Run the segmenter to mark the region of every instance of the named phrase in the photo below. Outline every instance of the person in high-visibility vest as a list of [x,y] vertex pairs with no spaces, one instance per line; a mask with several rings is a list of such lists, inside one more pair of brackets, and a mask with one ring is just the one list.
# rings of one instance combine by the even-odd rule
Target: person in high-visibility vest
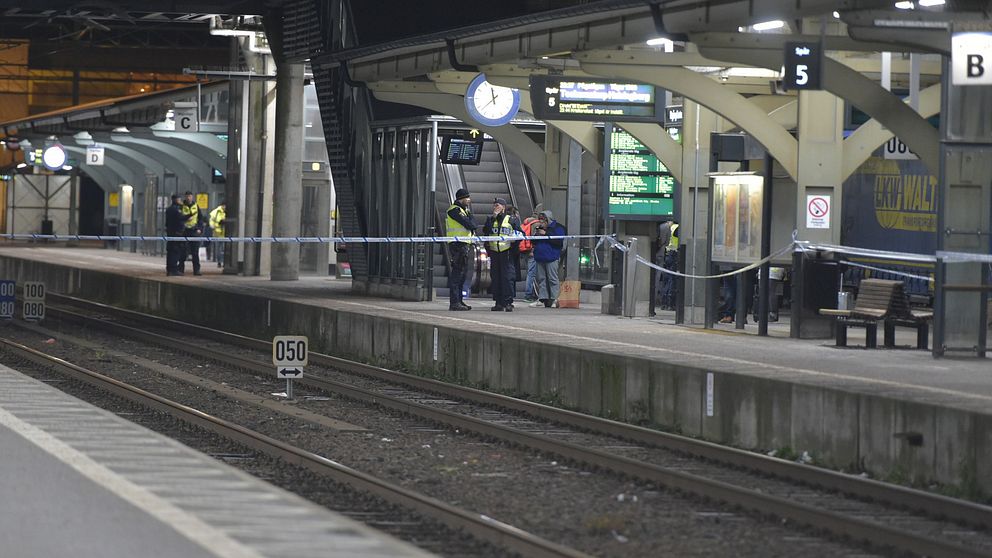
[[[212,235],[219,238],[225,236],[226,212],[226,203],[222,202],[213,210],[209,213],[209,221],[210,227],[213,231]],[[218,267],[222,267],[224,259],[224,243],[214,243],[213,251]]]
[[[678,262],[679,236],[679,223],[672,221],[667,221],[659,227],[659,240],[662,244],[662,266],[668,270],[676,271]],[[661,294],[659,302],[662,308],[666,310],[675,310],[675,287],[676,283],[673,275],[661,272],[660,287]]]
[[[512,312],[515,292],[515,281],[516,271],[511,255],[511,246],[515,241],[507,239],[486,242],[486,247],[490,262],[491,288],[495,305],[490,310]],[[512,218],[506,211],[507,201],[502,198],[495,198],[493,205],[493,215],[488,218],[484,227],[484,236],[498,236],[507,237],[522,236],[523,232],[518,221]]]
[[448,243],[448,250],[450,258],[450,268],[448,277],[449,299],[449,311],[471,311],[471,307],[463,302],[463,290],[466,274],[471,258],[471,237],[475,236],[477,226],[471,211],[471,200],[469,191],[463,188],[456,192],[456,199],[448,209],[446,213],[445,229],[447,237],[457,237],[457,240]]
[[[185,200],[182,206],[182,213],[189,216],[185,223],[185,235],[187,238],[187,255],[191,259],[193,268],[193,275],[202,275],[200,270],[201,266],[199,256],[199,249],[201,242],[197,240],[203,233],[204,223],[203,214],[200,210],[194,198],[194,194],[190,191],[185,191]],[[180,272],[184,272],[185,260],[180,263]]]

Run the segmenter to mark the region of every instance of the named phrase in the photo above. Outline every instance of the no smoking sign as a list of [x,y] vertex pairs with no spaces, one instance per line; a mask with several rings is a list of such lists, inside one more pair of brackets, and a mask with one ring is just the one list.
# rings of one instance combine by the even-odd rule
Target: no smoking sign
[[807,206],[806,225],[808,229],[828,229],[830,226],[830,195],[807,195]]

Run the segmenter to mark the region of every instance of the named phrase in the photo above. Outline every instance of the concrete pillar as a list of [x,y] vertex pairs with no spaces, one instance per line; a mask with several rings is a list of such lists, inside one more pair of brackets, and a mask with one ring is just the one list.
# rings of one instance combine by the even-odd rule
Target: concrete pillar
[[[295,237],[300,235],[300,224],[302,205],[303,99],[303,84],[304,64],[280,62],[277,66],[277,82],[275,146],[275,177],[273,193],[273,205],[272,234],[277,237]],[[271,247],[271,280],[276,281],[295,280],[299,279],[299,263],[300,247],[298,243],[273,243]]]
[[[680,184],[680,205],[676,210],[680,225],[680,243],[686,250],[686,274],[707,275],[709,270],[707,245],[709,241],[708,229],[709,179],[706,175],[709,171],[710,133],[722,129],[722,117],[686,98],[684,102],[682,180]],[[685,306],[685,322],[691,324],[701,324],[704,320],[706,296],[716,296],[711,292],[705,280],[686,280],[680,294]]]
[[[564,221],[567,225],[567,229],[570,234],[581,234],[581,203],[583,159],[583,148],[577,141],[569,139],[568,175],[567,188],[567,213]],[[566,242],[568,248],[565,255],[565,279],[574,280],[579,280],[579,268],[580,242],[576,240],[570,240]]]
[[[801,91],[799,95],[799,172],[796,221],[799,239],[836,244],[840,244],[841,214],[841,187],[843,180],[843,138],[844,104],[841,99],[826,91]],[[810,210],[810,195],[829,202],[829,228],[808,227],[807,215]],[[814,210],[819,212],[823,206],[822,201],[815,201]]]
[[[244,209],[244,236],[265,236],[269,227],[263,216],[265,205],[267,185],[271,185],[272,167],[267,160],[266,153],[271,151],[271,142],[273,127],[269,127],[270,115],[273,111],[271,105],[274,95],[274,88],[270,82],[260,81],[249,82],[248,121],[244,128],[247,138],[247,152],[245,164],[246,171]],[[245,244],[243,257],[245,275],[257,275],[266,273],[262,268],[262,246],[258,244]],[[263,74],[268,72],[271,65],[268,55],[246,55],[246,59],[256,71]]]

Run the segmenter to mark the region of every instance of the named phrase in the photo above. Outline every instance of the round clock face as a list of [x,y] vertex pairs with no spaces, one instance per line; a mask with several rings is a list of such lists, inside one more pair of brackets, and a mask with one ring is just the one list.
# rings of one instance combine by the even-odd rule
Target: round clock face
[[42,157],[42,161],[46,168],[50,170],[58,170],[63,167],[67,159],[65,150],[62,146],[57,144],[47,147],[44,151]]
[[465,98],[466,107],[471,117],[481,124],[489,126],[500,126],[510,122],[519,109],[520,99],[519,90],[495,85],[487,82],[484,74],[479,74],[468,87]]

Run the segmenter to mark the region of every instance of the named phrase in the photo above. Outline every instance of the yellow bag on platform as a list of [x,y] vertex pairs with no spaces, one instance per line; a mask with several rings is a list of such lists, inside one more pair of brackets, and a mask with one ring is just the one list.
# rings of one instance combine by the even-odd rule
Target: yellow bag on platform
[[576,280],[566,280],[561,283],[559,296],[558,300],[559,308],[579,308],[579,295],[581,288],[581,282]]

